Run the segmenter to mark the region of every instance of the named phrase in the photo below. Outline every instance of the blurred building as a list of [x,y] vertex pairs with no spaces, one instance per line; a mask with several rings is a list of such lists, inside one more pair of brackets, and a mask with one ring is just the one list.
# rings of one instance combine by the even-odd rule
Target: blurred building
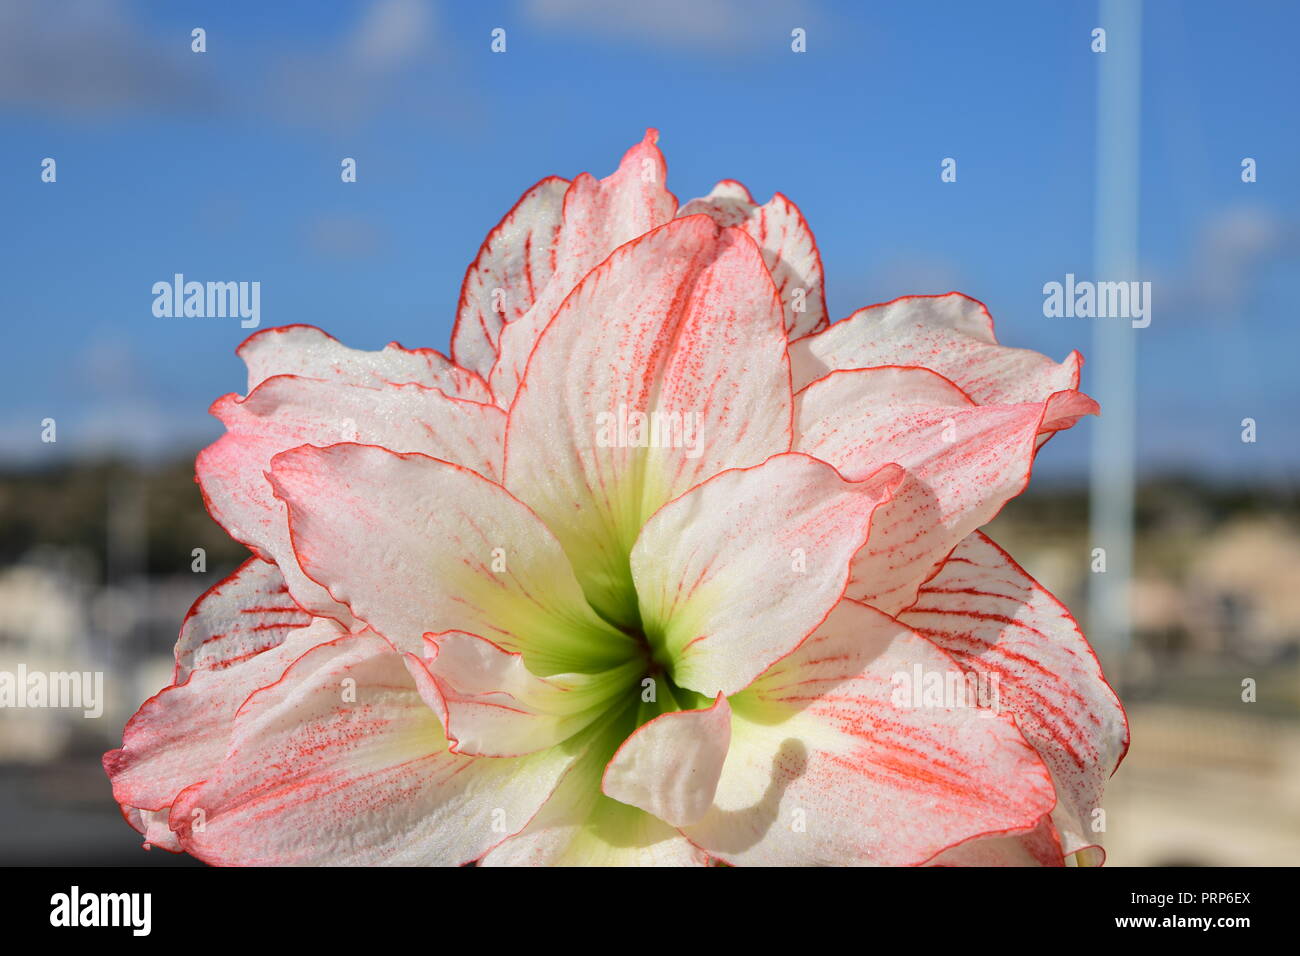
[[1248,703],[1237,714],[1180,705],[1139,704],[1128,708],[1133,742],[1130,753],[1106,792],[1107,830],[1104,836],[1109,866],[1294,866],[1300,857],[1300,727],[1296,721],[1273,718],[1250,712]]
[[[0,671],[16,674],[21,667],[29,671],[58,672],[84,670],[93,657],[89,639],[88,605],[90,593],[84,574],[78,572],[77,562],[69,555],[67,560],[22,564],[0,569]],[[79,710],[17,708],[5,711],[0,722],[0,761],[43,762],[55,759],[68,748],[79,722],[87,720]]]

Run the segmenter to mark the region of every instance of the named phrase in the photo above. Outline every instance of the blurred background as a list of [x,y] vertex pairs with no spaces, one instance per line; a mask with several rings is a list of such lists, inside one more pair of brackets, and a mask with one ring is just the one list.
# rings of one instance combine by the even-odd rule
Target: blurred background
[[[960,290],[989,304],[1003,343],[1090,357],[1098,319],[1044,317],[1043,284],[1093,276],[1100,189],[1095,131],[1107,121],[1092,33],[1104,16],[1094,3],[837,3],[826,0],[527,0],[472,5],[431,0],[255,3],[0,0],[0,199],[5,237],[0,302],[9,360],[0,394],[0,670],[103,671],[106,706],[98,720],[71,709],[0,710],[0,863],[184,865],[188,859],[150,851],[120,818],[99,763],[137,705],[168,682],[176,631],[189,604],[244,557],[205,513],[193,476],[193,454],[220,434],[207,405],[245,382],[234,348],[249,333],[236,318],[155,318],[151,286],[180,272],[195,280],[261,282],[261,327],[311,322],[356,348],[447,346],[461,278],[484,236],[524,189],[546,174],[609,173],[647,125],[659,128],[674,191],[683,202],[725,178],[742,179],[761,202],[779,189],[799,204],[818,236],[833,319],[902,294]],[[1134,428],[1134,554],[1124,627],[1087,620],[1100,576],[1092,570],[1090,464],[1124,448],[1093,449],[1095,419],[1053,439],[1039,457],[1032,489],[1005,509],[988,532],[1080,616],[1131,716],[1133,748],[1108,789],[1106,845],[1111,865],[1292,865],[1300,856],[1300,330],[1290,284],[1300,278],[1300,126],[1294,122],[1300,9],[1291,3],[1146,1],[1141,17],[1137,224],[1138,278],[1152,282],[1151,325],[1132,333],[1137,369],[1117,413]],[[340,181],[343,159],[356,160],[357,182]],[[956,159],[957,182],[940,181],[946,158]],[[792,30],[805,30],[806,53],[792,51]],[[206,51],[192,51],[194,28],[206,31]],[[1243,159],[1255,160],[1256,181],[1242,181]],[[42,181],[45,159],[56,160],[56,181]],[[1093,391],[1097,365],[1085,367],[1083,389]]]

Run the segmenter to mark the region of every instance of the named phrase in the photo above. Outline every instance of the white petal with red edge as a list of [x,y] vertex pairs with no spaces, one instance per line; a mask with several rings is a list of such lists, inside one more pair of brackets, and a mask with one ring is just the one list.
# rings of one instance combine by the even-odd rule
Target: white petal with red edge
[[503,326],[520,318],[534,303],[555,272],[564,196],[570,183],[553,175],[531,187],[486,238],[463,281],[452,338],[452,355],[458,364],[486,378],[497,358],[497,343]]
[[1093,812],[1100,804],[1103,788],[1128,747],[1128,730],[1123,708],[1104,678],[1095,656],[1068,610],[986,536],[978,532],[965,539],[900,619],[950,652],[962,667],[998,682],[1000,700],[1052,771],[1061,799],[1054,817],[1066,854],[1097,844]]
[[295,630],[311,623],[312,617],[296,605],[290,597],[282,575],[276,565],[254,557],[247,560],[229,576],[200,596],[185,617],[175,649],[174,683],[182,683],[193,670],[228,668],[279,645]]
[[706,198],[713,199],[728,199],[741,200],[753,204],[754,198],[746,186],[737,180],[725,179],[719,181]]
[[256,693],[238,713],[229,754],[208,781],[185,790],[174,804],[169,823],[188,852],[212,864],[231,865],[459,865],[475,858],[510,834],[522,829],[545,801],[573,760],[557,747],[535,756],[494,760],[450,755],[438,722],[407,668],[408,659],[375,635],[361,633],[315,648],[292,665],[281,681]]
[[529,672],[521,654],[507,652],[491,642],[466,632],[452,631],[425,637],[429,652],[424,663],[439,690],[438,710],[452,752],[483,756],[517,756],[559,744],[600,717],[616,695],[633,685],[644,664],[636,658],[621,666],[595,674],[557,674],[543,679]]
[[783,454],[753,468],[723,472],[665,506],[645,525],[632,553],[632,566],[644,629],[656,653],[676,683],[709,696],[736,693],[807,637],[840,600],[847,582],[850,560],[863,544],[877,507],[889,497],[902,475],[891,465],[865,481],[847,482],[831,466],[802,454]]
[[502,488],[469,469],[420,455],[400,455],[372,446],[344,444],[322,449],[305,446],[275,456],[270,477],[277,496],[288,504],[292,542],[303,570],[364,621],[407,652],[422,653],[424,633],[461,629],[487,638],[509,651],[518,652],[543,676],[570,670],[573,663],[619,662],[627,657],[632,640],[600,621],[590,609],[556,539],[534,513]]
[[610,619],[619,621],[619,608],[631,605],[626,555],[643,523],[662,503],[726,468],[753,465],[789,448],[790,405],[785,340],[779,303],[756,246],[737,230],[719,230],[707,217],[698,216],[676,221],[620,249],[573,292],[540,341],[510,415],[507,432],[506,485],[537,511],[561,540],[594,606]]
[[167,808],[182,790],[207,778],[227,752],[236,713],[253,692],[277,681],[293,661],[316,645],[336,639],[345,632],[335,622],[317,618],[311,626],[296,629],[281,643],[227,668],[211,668],[193,671],[184,682],[166,688],[145,702],[124,728],[122,748],[105,754],[103,764],[113,786],[114,797],[121,805],[156,811]]
[[899,674],[952,672],[957,665],[935,646],[892,619],[866,606],[845,600],[799,649],[773,667],[746,691],[729,699],[733,710],[731,744],[711,810],[700,822],[682,830],[696,845],[728,862],[741,865],[918,865],[946,849],[979,835],[1031,830],[1056,802],[1048,772],[1009,718],[970,706],[916,706],[906,694],[899,700]]
[[1077,388],[1082,360],[1076,351],[1059,364],[1038,353],[996,344],[991,315],[982,303],[958,293],[936,296],[911,296],[858,310],[853,315],[791,345],[792,372],[795,391],[835,370],[891,365],[928,367],[951,380],[979,404],[1011,404],[1042,401],[1055,392]]
[[585,173],[572,180],[564,199],[562,225],[557,247],[555,273],[532,307],[522,317],[504,327],[499,338],[499,356],[490,378],[493,395],[501,406],[509,408],[538,339],[565,298],[584,276],[622,245],[672,220],[677,208],[677,200],[666,188],[666,164],[657,146],[658,131],[650,129],[642,141],[626,151],[617,171],[601,181]]
[[697,822],[711,806],[730,741],[731,711],[725,696],[720,693],[707,709],[678,711],[662,714],[638,728],[622,745],[607,765],[600,788],[609,797],[644,810],[671,825],[679,827]]
[[440,389],[450,396],[478,402],[492,401],[486,383],[477,373],[460,367],[434,349],[407,350],[395,342],[378,351],[357,350],[344,345],[318,328],[305,325],[290,325],[262,330],[249,337],[236,351],[248,367],[248,392],[269,378],[278,375],[295,375],[347,384],[371,386],[412,383]]
[[125,726],[122,747],[104,755],[104,767],[128,821],[152,843],[177,851],[166,827],[166,811],[177,792],[198,781],[224,756],[235,711],[253,691],[277,680],[289,663],[316,643],[334,639],[342,632],[335,623],[314,620],[290,600],[276,566],[252,557],[229,576],[203,594],[186,615],[175,650],[176,662],[173,684],[145,702]]
[[379,445],[400,452],[419,452],[467,466],[495,479],[503,458],[504,414],[494,406],[450,398],[438,390],[414,384],[365,387],[292,376],[275,376],[263,382],[244,399],[230,394],[215,402],[211,412],[227,426],[227,434],[199,454],[195,469],[209,512],[233,537],[279,565],[295,601],[314,613],[334,617],[349,626],[353,623],[347,612],[300,572],[290,544],[284,508],[264,478],[274,454],[304,444],[328,445],[347,440]]
[[764,205],[755,204],[747,189],[735,181],[725,180],[718,183],[708,196],[690,201],[677,213],[679,217],[702,213],[710,216],[719,226],[736,226],[748,233],[762,250],[764,261],[772,276],[784,309],[787,333],[791,341],[826,327],[827,321],[822,263],[812,232],[796,205],[779,192]]
[[861,478],[890,461],[907,469],[907,479],[873,522],[871,538],[853,563],[853,579],[846,594],[892,614],[911,603],[919,586],[962,538],[988,521],[1027,484],[1039,438],[1097,409],[1095,402],[1078,392],[1059,392],[1045,402],[1016,405],[975,405],[949,381],[926,369],[885,367],[834,372],[796,395],[796,448],[830,463],[850,478]]
[[327,445],[342,442],[360,442],[380,445],[395,451],[413,451],[442,458],[476,470],[492,480],[498,480],[502,464],[506,416],[493,405],[449,397],[438,389],[415,384],[364,386],[342,384],[289,375],[270,377],[244,398],[230,394],[216,401],[211,410],[232,434],[252,436],[279,445],[279,451],[305,444]]

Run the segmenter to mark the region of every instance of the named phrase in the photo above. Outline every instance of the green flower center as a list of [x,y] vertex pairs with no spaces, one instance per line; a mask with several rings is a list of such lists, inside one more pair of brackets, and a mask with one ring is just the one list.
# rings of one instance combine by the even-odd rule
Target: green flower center
[[[671,676],[671,665],[661,640],[642,625],[634,591],[631,608],[625,619],[635,619],[635,626],[618,626],[620,632],[632,639],[634,651],[630,659],[640,663],[639,668],[633,668],[632,672],[637,674],[635,681],[624,693],[636,694],[637,700],[632,730],[665,713],[708,706],[708,700],[703,695],[677,684]],[[616,699],[610,706],[621,706]]]

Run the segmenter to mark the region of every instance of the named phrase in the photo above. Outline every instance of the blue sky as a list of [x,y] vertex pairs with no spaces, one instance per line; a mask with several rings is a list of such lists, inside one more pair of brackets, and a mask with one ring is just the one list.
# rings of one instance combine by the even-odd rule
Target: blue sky
[[[1061,357],[1077,346],[1087,357],[1095,320],[1043,317],[1043,283],[1091,275],[1096,56],[1088,46],[1099,16],[1093,3],[858,3],[679,0],[621,5],[610,0],[535,0],[478,4],[400,0],[347,3],[83,2],[40,4],[7,0],[0,8],[0,189],[6,237],[0,300],[10,358],[0,389],[0,458],[23,463],[113,449],[150,456],[191,450],[219,434],[205,409],[217,395],[243,389],[242,368],[232,351],[247,333],[235,319],[154,318],[151,285],[182,271],[189,279],[261,281],[263,326],[307,321],[360,348],[396,341],[446,350],[460,281],[482,238],[523,190],[545,174],[608,173],[646,126],[659,127],[673,191],[685,202],[722,178],[741,178],[761,200],[780,189],[803,208],[823,252],[832,316],[904,294],[960,290],[989,303],[1003,341]],[[1141,235],[1142,277],[1153,281],[1153,324],[1138,335],[1140,467],[1292,482],[1300,468],[1300,323],[1287,285],[1300,277],[1300,126],[1294,119],[1300,69],[1290,41],[1300,24],[1295,4],[1148,1],[1145,14]],[[1089,449],[1086,423],[1054,441],[1039,463],[1051,475],[1083,474]],[[38,441],[44,417],[59,421],[57,445]],[[342,184],[338,163],[356,157],[359,182]],[[1258,420],[1258,443],[1240,443],[1240,420]],[[190,53],[190,29],[206,28],[208,52]],[[958,182],[940,182],[940,160],[957,158]],[[58,183],[40,182],[40,161],[57,159]],[[1240,161],[1257,159],[1258,183],[1241,183]],[[807,53],[790,52],[792,28],[807,29]],[[506,53],[489,50],[492,28],[506,29]]]

